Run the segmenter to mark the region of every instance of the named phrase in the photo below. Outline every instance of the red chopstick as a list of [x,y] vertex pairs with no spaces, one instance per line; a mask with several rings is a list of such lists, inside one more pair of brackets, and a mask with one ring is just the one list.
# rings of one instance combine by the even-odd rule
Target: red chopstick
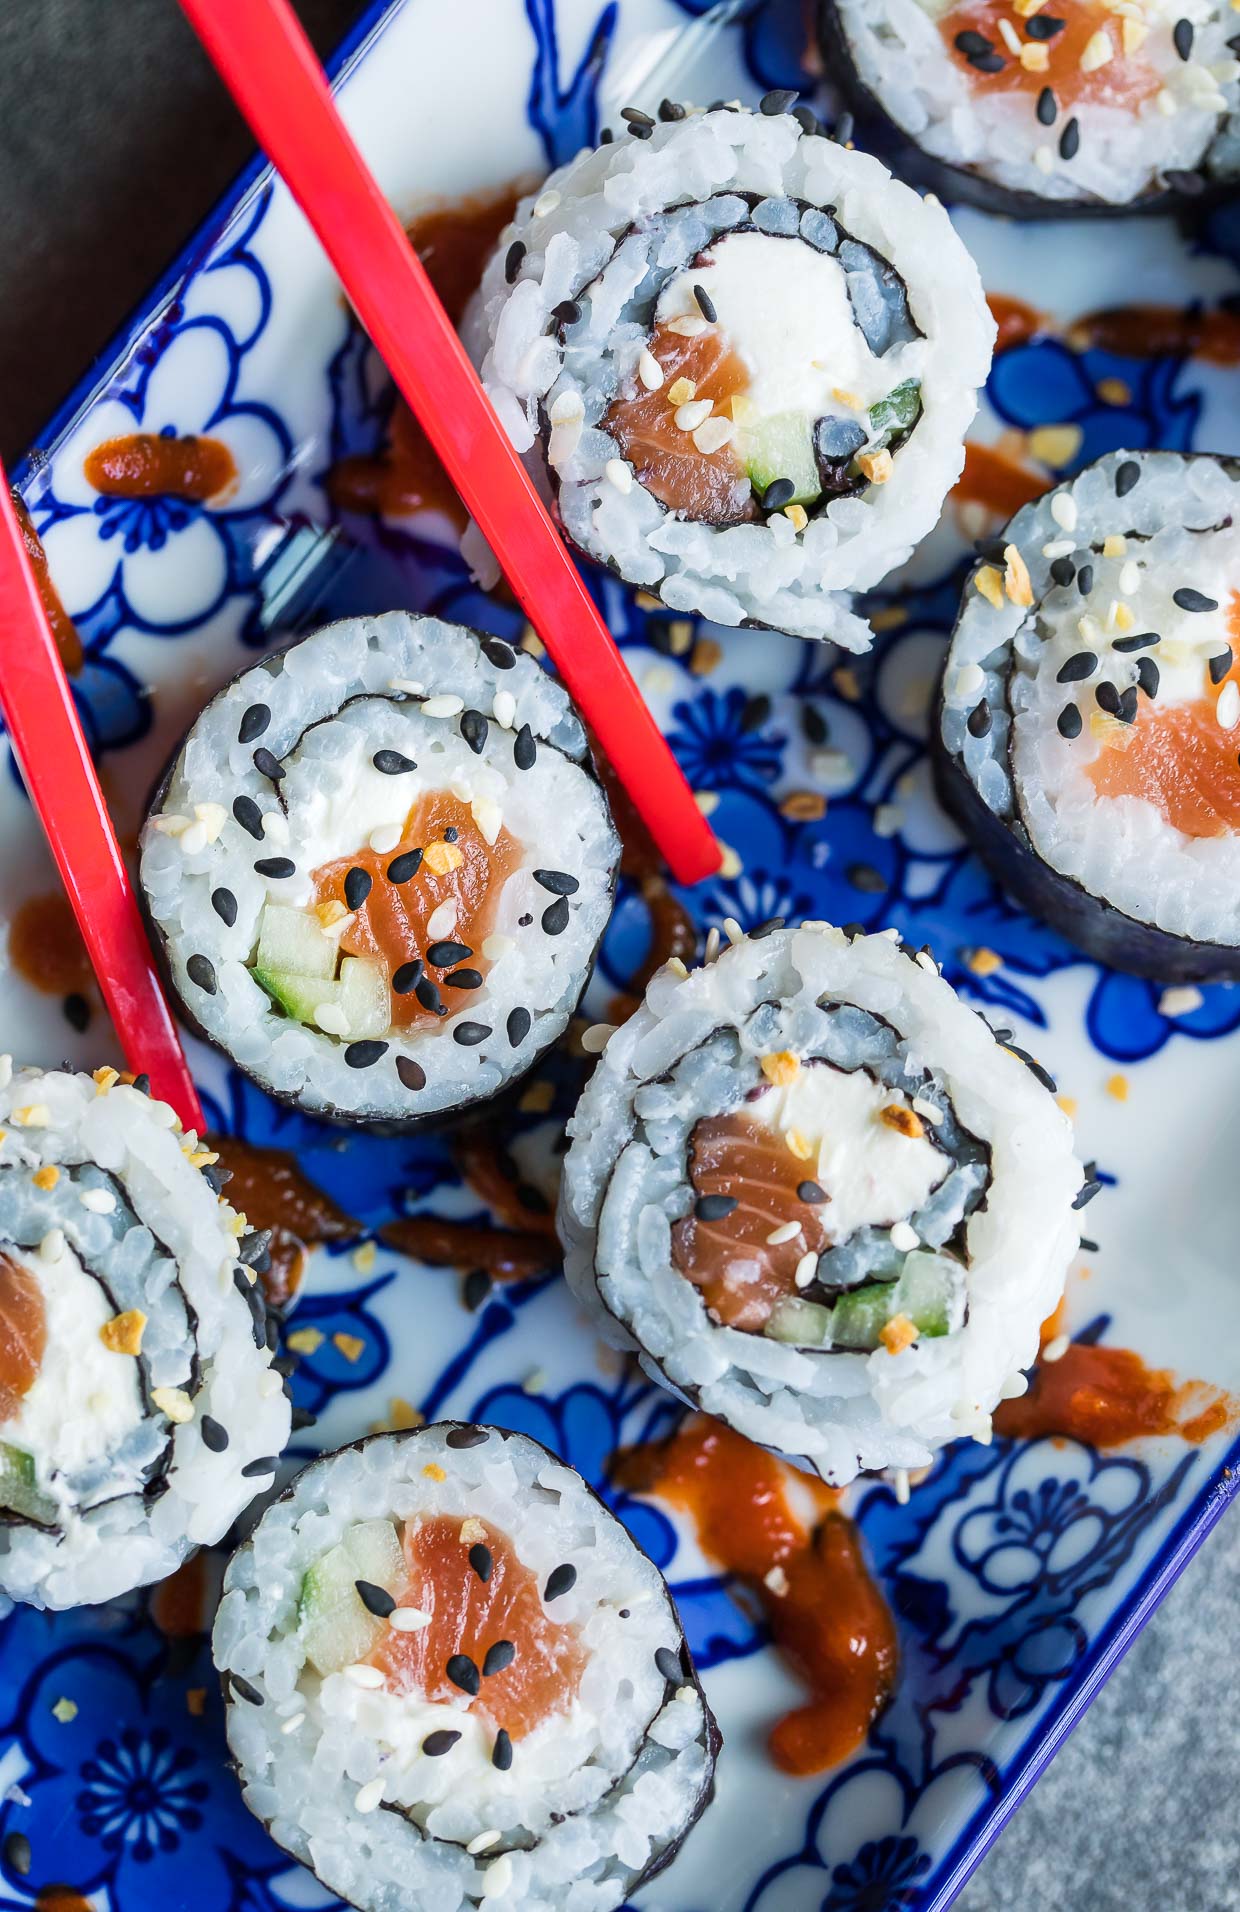
[[181,5],[254,134],[310,221],[364,326],[494,553],[510,585],[676,878],[686,884],[717,871],[722,853],[520,460],[507,437],[413,249],[342,121],[314,52],[286,0],[181,0]]
[[152,954],[29,557],[6,478],[0,466],[0,705],[25,784],[43,825],[127,1061],[135,1074],[146,1073],[154,1093],[172,1106],[184,1125],[201,1133],[205,1124],[194,1085],[155,971]]

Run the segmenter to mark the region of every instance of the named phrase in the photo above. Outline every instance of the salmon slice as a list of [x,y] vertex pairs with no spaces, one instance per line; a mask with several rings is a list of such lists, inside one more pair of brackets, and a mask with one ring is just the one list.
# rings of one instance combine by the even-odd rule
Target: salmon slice
[[731,418],[729,399],[748,390],[750,372],[717,325],[691,339],[656,326],[648,347],[664,372],[664,385],[653,393],[638,384],[634,395],[614,402],[601,422],[633,469],[640,484],[664,505],[684,518],[719,526],[752,520],[756,514],[751,484],[739,460],[734,441],[707,455],[699,451],[691,434],[675,424],[676,405],[669,400],[669,390],[681,377],[694,383],[694,400],[711,400],[719,417]]
[[[820,1253],[831,1243],[828,1200],[807,1200],[816,1190],[812,1163],[795,1156],[778,1132],[739,1113],[699,1120],[692,1133],[689,1154],[690,1179],[698,1201],[690,1215],[673,1225],[673,1262],[703,1293],[709,1308],[724,1325],[748,1331],[761,1331],[779,1301],[796,1292],[795,1270],[806,1252]],[[771,1244],[768,1236],[792,1220],[801,1223],[800,1232],[787,1241]],[[711,1215],[711,1197],[735,1203],[726,1215]],[[746,1264],[743,1271],[734,1266],[741,1259]],[[707,1216],[700,1212],[705,1197]]]
[[517,1558],[506,1536],[485,1522],[437,1517],[406,1524],[402,1540],[410,1577],[399,1603],[431,1614],[430,1624],[415,1633],[386,1628],[372,1657],[394,1691],[419,1693],[434,1701],[450,1701],[477,1689],[473,1707],[497,1732],[503,1728],[515,1743],[548,1717],[567,1711],[575,1695],[588,1657],[575,1628],[547,1616],[535,1577]]
[[[1138,796],[1151,803],[1171,826],[1194,838],[1218,838],[1240,828],[1240,728],[1224,730],[1216,715],[1217,700],[1227,682],[1240,679],[1240,664],[1234,664],[1217,686],[1206,683],[1202,697],[1192,702],[1163,706],[1142,700],[1136,722],[1122,738],[1122,748],[1103,749],[1087,769],[1100,797]],[[1240,593],[1233,593],[1228,623],[1233,648],[1240,643]]]
[[0,1421],[8,1422],[16,1413],[20,1402],[29,1391],[39,1374],[46,1346],[46,1314],[42,1291],[36,1278],[28,1269],[0,1253]]
[[[1161,77],[1143,50],[1123,51],[1122,20],[1106,0],[1055,0],[1047,15],[1064,20],[1064,26],[1048,40],[1037,42],[1028,29],[1030,23],[1016,18],[1009,0],[964,0],[941,17],[940,29],[951,56],[979,90],[1039,95],[1047,85],[1053,90],[1059,111],[1056,128],[1048,129],[1048,139],[1057,138],[1064,128],[1063,113],[1081,105],[1106,105],[1134,112],[1161,89]],[[966,31],[981,34],[1004,64],[992,74],[972,62],[958,44],[958,36]],[[1025,66],[1005,42],[999,24],[1002,19],[1017,30],[1023,44],[1041,44],[1047,48],[1047,67]],[[1101,32],[1111,41],[1112,55],[1102,65],[1082,64],[1087,46]]]
[[[450,1012],[467,1005],[468,992],[446,978],[463,969],[485,978],[490,966],[480,948],[492,928],[502,885],[521,862],[521,844],[502,826],[494,844],[488,845],[466,805],[446,791],[422,795],[408,815],[400,845],[382,855],[368,848],[319,868],[314,874],[316,906],[335,901],[346,906],[345,883],[350,870],[360,867],[371,879],[371,889],[340,941],[344,953],[383,960],[391,980],[404,965],[420,960]],[[400,993],[391,990],[392,1026],[404,1029],[436,1022],[438,1012],[423,1005],[412,989]],[[438,906],[453,898],[457,903],[456,925],[447,938],[431,938],[426,925]],[[423,850],[422,861],[411,879],[397,883],[386,874],[395,860],[415,849]],[[464,947],[470,954],[439,965],[426,963],[428,947],[442,940]]]

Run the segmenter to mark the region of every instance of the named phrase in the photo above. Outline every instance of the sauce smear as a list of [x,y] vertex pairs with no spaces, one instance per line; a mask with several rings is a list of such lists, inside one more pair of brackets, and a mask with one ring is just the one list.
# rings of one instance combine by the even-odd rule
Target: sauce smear
[[1021,464],[992,446],[968,440],[965,446],[965,461],[962,473],[951,494],[956,503],[979,503],[1005,519],[1009,518],[1025,505],[1042,496],[1056,481],[1041,472]]
[[87,481],[102,495],[125,498],[173,496],[200,503],[220,497],[236,484],[238,473],[230,448],[219,440],[204,436],[172,436],[138,433],[106,440],[88,454],[83,464]]
[[269,1304],[279,1310],[288,1307],[301,1286],[310,1249],[319,1244],[352,1240],[362,1232],[361,1225],[303,1173],[294,1155],[281,1149],[258,1147],[234,1135],[209,1135],[206,1144],[220,1156],[220,1166],[231,1174],[224,1193],[233,1207],[244,1214],[251,1230],[271,1230],[270,1266],[259,1275]]
[[[537,1580],[515,1554],[506,1536],[482,1521],[436,1517],[405,1526],[403,1540],[410,1578],[399,1603],[431,1613],[431,1624],[411,1633],[386,1628],[372,1658],[396,1691],[414,1691],[438,1702],[459,1698],[463,1689],[445,1670],[457,1656],[465,1656],[479,1672],[480,1687],[472,1708],[516,1742],[549,1716],[566,1711],[575,1696],[587,1658],[574,1627],[552,1620],[544,1609]],[[481,1669],[498,1646],[508,1663],[485,1675]],[[502,1642],[515,1649],[509,1658],[502,1650]]]
[[[953,60],[979,90],[1038,95],[1046,84],[1052,85],[1061,110],[1083,104],[1104,105],[1133,113],[1159,90],[1161,83],[1157,69],[1140,50],[1124,53],[1120,33],[1121,23],[1107,0],[1055,0],[1054,14],[1065,22],[1061,30],[1046,45],[1049,57],[1046,69],[1027,67],[1010,51],[998,25],[1002,19],[1019,30],[1022,23],[1014,18],[1010,0],[965,0],[942,16],[939,27]],[[978,33],[991,44],[988,61],[1002,59],[1002,66],[990,73],[972,62],[957,43],[961,32]],[[1088,45],[1101,32],[1111,42],[1111,56],[1100,65],[1081,64]]]
[[1052,1436],[1078,1440],[1098,1448],[1116,1447],[1141,1436],[1174,1435],[1196,1445],[1228,1426],[1240,1406],[1219,1390],[1197,1381],[1176,1384],[1171,1371],[1150,1369],[1138,1354],[1128,1349],[1073,1342],[1059,1360],[1037,1364],[1027,1394],[1001,1403],[994,1415],[994,1431],[1002,1437],[1028,1440]]
[[46,1347],[46,1310],[39,1283],[31,1271],[0,1251],[0,1423],[11,1419],[38,1376]]
[[[745,1583],[762,1604],[775,1641],[810,1689],[811,1699],[776,1724],[767,1743],[774,1763],[788,1773],[806,1777],[840,1763],[858,1749],[893,1691],[898,1671],[898,1647],[894,1619],[866,1564],[857,1529],[836,1507],[837,1496],[819,1482],[800,1474],[723,1425],[695,1415],[685,1420],[669,1441],[627,1451],[615,1462],[614,1475],[630,1491],[655,1494],[692,1515],[702,1550]],[[807,1498],[812,1520],[804,1519],[790,1498],[790,1489]]]
[[[362,868],[372,879],[371,889],[340,941],[345,954],[383,959],[391,979],[406,963],[425,962],[428,946],[444,940],[466,947],[471,953],[449,963],[425,967],[436,988],[443,984],[446,1009],[457,1009],[468,1001],[469,989],[450,983],[453,970],[462,968],[485,977],[490,965],[481,954],[481,945],[491,930],[502,885],[520,862],[521,846],[503,827],[489,846],[474,821],[470,808],[445,790],[421,796],[409,814],[399,846],[381,854],[366,847],[353,856],[323,866],[314,873],[316,906],[333,900],[345,906],[345,880],[351,868]],[[426,1008],[412,989],[391,993],[392,1024],[400,1029],[433,1024],[439,1019],[435,1008]],[[401,883],[391,882],[386,873],[394,858],[415,848],[423,849],[423,860],[413,877]],[[445,937],[428,935],[427,924],[437,907],[452,900],[456,905],[455,925]]]
[[749,388],[750,372],[717,326],[689,339],[656,326],[648,347],[664,372],[664,385],[652,393],[638,383],[633,396],[616,400],[603,418],[603,427],[616,441],[622,456],[632,465],[638,482],[670,510],[701,523],[724,525],[748,521],[757,516],[751,486],[738,458],[734,441],[707,455],[698,450],[691,435],[675,423],[676,406],[669,401],[668,390],[681,377],[694,383],[694,401],[711,400],[722,416],[730,416],[726,401]]
[[74,674],[81,669],[84,659],[83,647],[75,625],[66,610],[51,578],[46,552],[20,495],[14,490],[11,496],[25,548],[34,573],[40,598],[44,606],[61,659],[67,673]]
[[8,956],[13,967],[24,980],[42,992],[54,995],[85,992],[93,986],[93,971],[71,905],[62,891],[27,898],[17,909],[8,929]]
[[514,1230],[461,1222],[433,1214],[404,1217],[382,1226],[378,1232],[383,1242],[404,1254],[434,1266],[484,1270],[495,1281],[517,1281],[529,1279],[557,1267],[562,1256],[554,1233]]

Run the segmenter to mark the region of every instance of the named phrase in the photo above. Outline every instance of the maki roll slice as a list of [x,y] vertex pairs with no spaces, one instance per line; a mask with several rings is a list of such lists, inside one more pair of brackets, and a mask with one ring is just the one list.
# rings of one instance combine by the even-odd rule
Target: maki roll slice
[[243,1261],[245,1221],[218,1195],[214,1153],[180,1125],[172,1109],[103,1068],[93,1076],[14,1068],[0,1057],[0,1592],[47,1609],[101,1602],[168,1575],[195,1547],[216,1543],[257,1492],[270,1485],[290,1427],[290,1405],[266,1344],[266,1310],[253,1270]]
[[869,117],[882,119],[899,136],[911,175],[939,185],[948,196],[1027,216],[1144,210],[1234,183],[1240,168],[1240,62],[1236,60],[1237,18],[1229,0],[966,0],[824,0],[822,19],[827,72]]
[[228,1697],[227,1734],[248,1805],[329,1890],[368,1912],[449,1912],[487,1902],[548,1912],[610,1912],[670,1861],[711,1798],[719,1734],[694,1672],[672,1600],[658,1570],[575,1472],[529,1438],[495,1428],[455,1423],[372,1437],[312,1463],[271,1507],[228,1566],[212,1644]]
[[991,1411],[1006,1394],[1018,1394],[1080,1238],[1073,1204],[1083,1183],[1068,1121],[1044,1083],[943,981],[930,955],[902,949],[892,932],[852,937],[823,923],[766,926],[688,975],[665,968],[650,983],[643,1006],[611,1036],[570,1124],[558,1218],[569,1283],[613,1342],[637,1351],[644,1370],[687,1400],[840,1486],[862,1471],[921,1467],[956,1436],[989,1437]]
[[1122,451],[1108,455],[1014,517],[991,557],[979,560],[967,582],[943,674],[935,753],[940,794],[979,853],[1010,893],[1094,958],[1157,980],[1182,984],[1240,976],[1240,463],[1203,454]]
[[923,202],[871,157],[832,143],[807,112],[679,109],[659,125],[628,112],[631,136],[580,155],[521,204],[466,319],[466,338],[500,418],[557,505],[565,531],[581,550],[678,609],[728,625],[759,624],[864,650],[872,634],[849,607],[848,594],[879,582],[931,528],[963,462],[963,439],[989,365],[994,331],[976,270],[940,205]]
[[348,1122],[401,1126],[487,1099],[511,1083],[563,1032],[584,987],[611,905],[619,845],[579,720],[563,690],[531,660],[500,641],[435,619],[395,613],[337,623],[264,660],[223,688],[191,728],[157,794],[141,838],[141,887],[156,946],[187,1020],[264,1088],[311,1113]]

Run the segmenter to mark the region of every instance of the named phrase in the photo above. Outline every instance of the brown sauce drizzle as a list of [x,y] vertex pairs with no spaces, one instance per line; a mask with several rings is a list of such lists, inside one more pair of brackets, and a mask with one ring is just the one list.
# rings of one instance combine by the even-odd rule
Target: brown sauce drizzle
[[[782,1771],[803,1776],[824,1771],[853,1755],[893,1692],[898,1670],[898,1647],[894,1619],[868,1568],[856,1526],[838,1511],[836,1494],[718,1423],[691,1415],[668,1441],[628,1450],[613,1462],[613,1478],[629,1491],[656,1495],[691,1514],[702,1551],[741,1580],[762,1606],[776,1644],[811,1691],[809,1700],[776,1723],[767,1739],[771,1759]],[[787,1490],[793,1481],[811,1499],[816,1517],[811,1527],[794,1508]]]
[[152,1589],[150,1604],[151,1619],[167,1638],[188,1638],[204,1632],[209,1624],[212,1590],[208,1585],[207,1570],[208,1554],[200,1551],[190,1555],[165,1579]]
[[697,955],[698,935],[693,918],[670,889],[665,866],[647,828],[594,738],[590,737],[596,768],[608,800],[615,827],[621,841],[621,874],[635,880],[651,921],[651,948],[626,991],[616,996],[608,1006],[608,1019],[620,1024],[639,1006],[650,979],[665,962],[675,957],[692,966]]
[[965,446],[965,461],[963,471],[951,494],[954,502],[982,504],[1006,520],[1024,506],[1042,496],[1056,481],[1043,473],[1023,465],[992,446],[968,440]]
[[1045,333],[1052,328],[1052,322],[1046,315],[1030,304],[1014,296],[1003,294],[987,294],[987,303],[998,330],[995,352],[999,354]]
[[511,1229],[555,1237],[555,1225],[550,1203],[530,1200],[531,1191],[521,1181],[515,1164],[507,1154],[501,1134],[496,1127],[478,1125],[463,1132],[455,1140],[454,1151],[462,1176],[503,1225]]
[[80,670],[84,660],[82,643],[75,625],[66,610],[51,578],[46,552],[20,495],[14,491],[11,496],[25,548],[35,577],[38,590],[65,670],[71,675]]
[[[403,401],[398,400],[392,415],[387,442],[376,455],[348,457],[338,461],[327,474],[327,489],[332,502],[342,509],[365,515],[398,517],[433,508],[463,527],[467,516],[427,438]],[[522,187],[513,184],[492,195],[479,195],[425,210],[407,226],[408,236],[454,325],[458,324],[500,234],[513,215]]]
[[1154,303],[1099,309],[1072,322],[1067,332],[1068,343],[1077,349],[1096,348],[1120,356],[1147,358],[1166,354],[1190,356],[1221,367],[1240,365],[1240,313],[1226,307],[1198,311]]
[[96,1900],[82,1895],[74,1888],[59,1883],[38,1888],[34,1902],[35,1912],[97,1912]]
[[560,1263],[561,1253],[553,1233],[539,1233],[464,1223],[431,1214],[396,1219],[379,1230],[380,1239],[399,1252],[433,1266],[484,1270],[494,1281],[520,1281],[551,1271]]
[[174,496],[200,503],[217,498],[236,485],[238,472],[229,446],[208,436],[167,436],[137,432],[105,441],[88,454],[83,465],[87,481],[102,495],[124,498]]
[[1240,1401],[1199,1380],[1177,1383],[1171,1371],[1150,1369],[1138,1353],[1127,1349],[1073,1342],[1059,1360],[1038,1362],[1026,1395],[1001,1403],[994,1415],[994,1432],[1006,1438],[1033,1439],[1051,1436],[1077,1440],[1101,1449],[1115,1447],[1142,1436],[1173,1435],[1196,1445],[1229,1426],[1240,1414]]
[[223,1194],[233,1207],[244,1214],[251,1230],[271,1230],[270,1266],[261,1276],[268,1303],[281,1310],[296,1297],[305,1272],[309,1251],[318,1244],[353,1240],[363,1232],[360,1225],[304,1174],[293,1155],[285,1150],[259,1147],[229,1135],[211,1135],[207,1145],[220,1156],[220,1166],[231,1173]]
[[8,956],[13,967],[23,980],[45,994],[58,995],[86,992],[93,985],[93,972],[71,905],[62,891],[27,898],[17,909],[8,928]]

